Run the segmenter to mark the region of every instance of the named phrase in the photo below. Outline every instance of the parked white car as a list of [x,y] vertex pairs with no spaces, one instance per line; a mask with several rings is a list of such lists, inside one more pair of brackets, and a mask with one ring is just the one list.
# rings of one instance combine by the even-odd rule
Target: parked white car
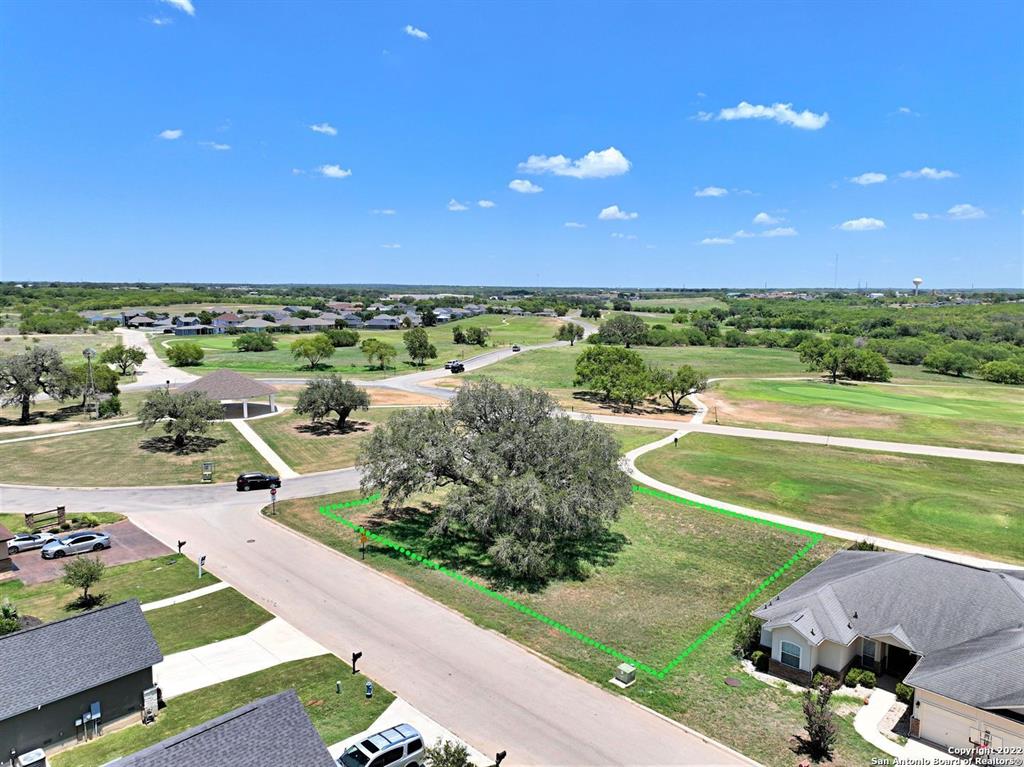
[[41,548],[48,542],[56,538],[53,534],[42,532],[40,533],[21,533],[15,534],[13,538],[7,542],[7,553],[11,555],[21,552]]
[[72,554],[76,554],[99,550],[111,547],[111,537],[108,533],[87,531],[70,534],[60,538],[56,538],[43,545],[41,553],[44,559],[59,558]]
[[415,728],[408,724],[401,724],[370,736],[349,747],[339,758],[338,763],[342,767],[420,767],[423,763],[425,749],[421,735]]

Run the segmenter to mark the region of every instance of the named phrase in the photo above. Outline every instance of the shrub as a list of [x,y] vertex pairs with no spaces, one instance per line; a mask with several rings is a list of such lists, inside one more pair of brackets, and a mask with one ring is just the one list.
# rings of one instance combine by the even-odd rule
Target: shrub
[[271,351],[275,349],[275,345],[273,339],[266,333],[244,333],[234,338],[232,343],[239,352],[258,352]]
[[334,347],[355,347],[359,341],[359,335],[356,331],[338,328],[339,329],[330,329],[325,331],[325,335],[330,338],[331,342]]
[[67,531],[71,530],[72,526],[69,522],[65,522],[59,525],[59,529],[62,531]]
[[121,414],[122,410],[120,399],[115,395],[99,402],[98,407],[98,417],[102,419],[113,417]]
[[199,345],[193,342],[180,342],[169,346],[167,352],[168,358],[172,365],[180,367],[185,366],[195,366],[200,364],[204,356],[204,351]]
[[866,540],[859,540],[849,546],[849,550],[860,551],[877,551],[880,549],[876,545]]
[[897,683],[895,691],[897,699],[905,704],[910,705],[912,701],[915,692],[915,688],[914,688],[901,682]]
[[835,676],[818,671],[820,672],[815,673],[812,680],[812,686],[818,688],[827,682],[834,688],[838,688],[839,684],[838,680]]
[[1024,384],[1024,364],[1018,364],[1011,361],[990,361],[981,366],[979,372],[979,376],[985,380],[998,383],[1009,384]]
[[91,528],[99,526],[99,521],[97,517],[91,514],[87,514],[80,517],[79,522],[80,526],[85,527]]
[[876,677],[875,673],[869,670],[862,670],[860,677],[860,684],[865,687],[870,689],[875,687],[876,683]]
[[770,656],[761,650],[756,650],[751,654],[750,658],[756,670],[764,672],[768,670],[770,658]]
[[741,618],[737,624],[733,642],[733,652],[737,655],[742,657],[758,646],[760,637],[761,621],[748,613]]
[[851,668],[846,674],[844,682],[845,686],[856,687],[861,682],[862,674],[863,673],[862,669],[856,668]]

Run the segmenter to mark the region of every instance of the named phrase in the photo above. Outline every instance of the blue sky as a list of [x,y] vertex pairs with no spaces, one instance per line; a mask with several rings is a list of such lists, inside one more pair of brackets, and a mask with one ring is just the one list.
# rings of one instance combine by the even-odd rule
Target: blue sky
[[0,6],[2,279],[351,282],[670,286],[831,285],[837,253],[840,285],[903,286],[919,274],[927,286],[1021,287],[1024,282],[1024,14],[1020,3],[276,3],[141,0],[115,3],[5,3]]

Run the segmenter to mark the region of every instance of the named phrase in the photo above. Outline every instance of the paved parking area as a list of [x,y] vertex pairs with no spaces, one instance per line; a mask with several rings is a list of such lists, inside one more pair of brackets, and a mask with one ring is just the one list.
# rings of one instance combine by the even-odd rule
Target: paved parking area
[[[100,526],[96,530],[110,533],[112,537],[112,547],[98,552],[98,556],[107,565],[123,564],[168,554],[173,551],[126,519],[115,524]],[[4,579],[18,579],[29,585],[56,579],[61,577],[62,564],[66,559],[44,560],[38,549],[16,554],[11,558],[16,568],[0,576]]]

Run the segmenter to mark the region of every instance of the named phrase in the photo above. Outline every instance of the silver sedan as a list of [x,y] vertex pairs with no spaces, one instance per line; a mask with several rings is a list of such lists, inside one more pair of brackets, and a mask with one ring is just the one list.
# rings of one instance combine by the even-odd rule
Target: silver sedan
[[41,548],[48,542],[55,538],[54,534],[45,533],[21,533],[15,534],[13,538],[7,542],[7,554],[12,555],[24,551]]
[[43,546],[41,552],[43,559],[60,558],[72,554],[76,554],[99,550],[111,547],[111,536],[107,533],[101,532],[85,531],[67,535],[50,541]]

